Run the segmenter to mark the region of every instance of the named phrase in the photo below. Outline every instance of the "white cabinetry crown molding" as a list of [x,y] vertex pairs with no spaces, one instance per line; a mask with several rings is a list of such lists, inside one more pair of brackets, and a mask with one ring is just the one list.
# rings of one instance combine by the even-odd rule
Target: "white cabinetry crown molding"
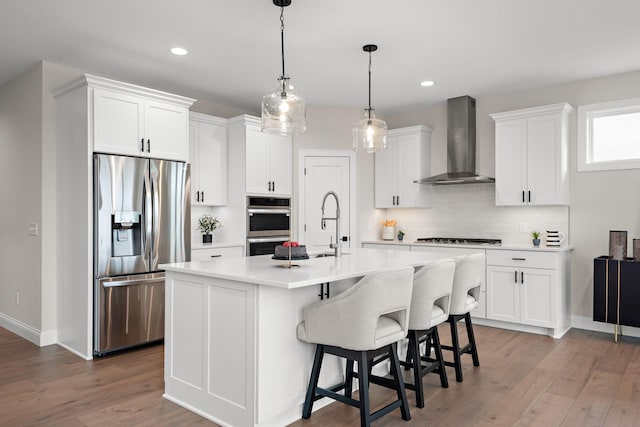
[[529,118],[534,116],[558,113],[568,114],[574,109],[569,103],[558,103],[549,105],[522,109],[491,114],[489,116],[496,121],[523,118]]
[[256,126],[261,127],[261,118],[259,117],[244,114],[239,116],[233,117],[227,120],[228,124],[236,124]]
[[113,90],[137,96],[144,96],[145,98],[174,103],[188,108],[197,100],[186,97],[144,87],[105,78],[88,74],[84,74],[83,76],[73,81],[67,85],[52,93],[54,97],[73,89],[84,86]]

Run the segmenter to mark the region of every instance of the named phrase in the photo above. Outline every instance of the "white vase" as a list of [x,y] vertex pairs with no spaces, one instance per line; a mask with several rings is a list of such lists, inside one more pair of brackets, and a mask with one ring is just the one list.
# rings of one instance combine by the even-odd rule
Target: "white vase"
[[390,227],[384,226],[386,227],[383,227],[382,235],[382,239],[385,240],[390,241],[394,240],[395,228],[396,227]]

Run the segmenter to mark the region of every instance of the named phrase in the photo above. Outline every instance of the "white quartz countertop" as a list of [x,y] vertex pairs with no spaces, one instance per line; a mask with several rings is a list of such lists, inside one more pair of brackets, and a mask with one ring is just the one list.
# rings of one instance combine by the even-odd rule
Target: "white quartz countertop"
[[442,254],[426,252],[404,252],[391,250],[365,249],[351,249],[338,258],[332,257],[314,258],[312,253],[309,260],[291,261],[301,267],[295,268],[285,268],[289,261],[272,260],[271,255],[231,258],[216,258],[211,260],[169,264],[164,264],[159,267],[170,272],[175,272],[277,287],[291,289],[348,279],[360,277],[382,269],[405,266],[417,266],[426,264],[437,259],[443,258]]
[[362,244],[370,243],[371,244],[380,244],[389,245],[390,249],[394,246],[415,246],[439,248],[460,248],[502,250],[526,250],[548,252],[557,252],[572,251],[573,247],[565,245],[557,247],[549,247],[544,245],[543,241],[539,247],[535,247],[531,244],[524,244],[520,245],[514,244],[488,245],[490,244],[481,245],[465,244],[453,244],[427,243],[411,241],[396,241],[372,240],[370,241],[363,241]]

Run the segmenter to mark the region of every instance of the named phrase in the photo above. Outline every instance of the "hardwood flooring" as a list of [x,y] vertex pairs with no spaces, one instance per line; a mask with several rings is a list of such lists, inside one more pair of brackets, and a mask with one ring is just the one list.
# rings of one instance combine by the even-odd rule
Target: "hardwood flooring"
[[[425,409],[416,409],[414,393],[408,390],[412,420],[403,422],[398,409],[375,422],[373,426],[547,426],[640,426],[640,340],[626,337],[616,344],[612,342],[612,335],[574,329],[561,339],[485,327],[475,326],[481,366],[473,367],[469,356],[464,356],[464,383],[456,383],[453,368],[448,368],[450,388],[440,388],[438,376],[433,374],[425,376]],[[163,388],[163,346],[156,345],[87,362],[57,346],[40,348],[0,327],[0,426],[215,426],[215,424],[162,398]],[[315,412],[309,420],[300,420],[291,425],[298,427],[333,426],[359,426],[358,410],[338,402]],[[381,407],[394,397],[392,391],[371,385],[372,408]],[[444,343],[448,341],[449,331],[444,327],[440,334]]]

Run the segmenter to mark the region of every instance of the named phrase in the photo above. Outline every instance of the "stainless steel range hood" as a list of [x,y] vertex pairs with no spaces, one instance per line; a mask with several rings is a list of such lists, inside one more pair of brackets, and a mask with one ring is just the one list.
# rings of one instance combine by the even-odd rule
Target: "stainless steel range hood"
[[476,174],[475,164],[476,160],[476,100],[468,95],[447,100],[447,173],[441,174],[426,178],[415,180],[414,183],[436,185],[484,183],[494,183],[496,179]]

